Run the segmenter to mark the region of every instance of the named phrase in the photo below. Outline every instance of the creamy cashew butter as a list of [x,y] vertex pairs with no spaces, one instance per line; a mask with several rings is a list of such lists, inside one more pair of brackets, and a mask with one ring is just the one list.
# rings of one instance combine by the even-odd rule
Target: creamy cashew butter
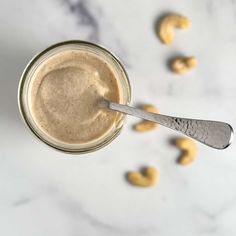
[[57,53],[43,61],[38,67],[34,73],[31,85],[29,97],[31,114],[35,122],[40,129],[48,135],[55,139],[65,143],[74,144],[88,143],[99,138],[108,132],[120,117],[119,113],[100,108],[98,105],[102,97],[115,102],[120,102],[121,92],[119,88],[117,80],[110,66],[100,57],[93,53],[76,50],[69,50],[69,49]]

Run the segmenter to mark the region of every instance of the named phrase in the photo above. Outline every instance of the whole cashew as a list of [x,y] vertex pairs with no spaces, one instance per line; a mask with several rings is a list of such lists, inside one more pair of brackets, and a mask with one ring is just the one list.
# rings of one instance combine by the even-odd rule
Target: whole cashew
[[186,17],[181,15],[175,14],[171,14],[166,16],[165,16],[160,23],[159,28],[159,36],[161,40],[163,43],[168,45],[172,43],[174,39],[174,28],[179,28],[184,29],[189,28],[191,24],[190,20]]
[[195,144],[191,139],[187,138],[178,138],[176,141],[176,146],[181,149],[182,153],[178,160],[178,163],[182,165],[186,165],[191,163],[191,162],[195,160],[196,156],[197,149]]
[[159,179],[159,174],[155,167],[148,167],[144,169],[144,173],[136,172],[129,172],[127,178],[129,182],[133,185],[139,186],[142,187],[147,187],[155,185]]
[[179,57],[175,58],[171,61],[171,65],[170,66],[172,71],[178,74],[184,74],[195,67],[196,67],[197,63],[197,59],[196,58],[192,56],[193,57]]
[[[142,132],[146,132],[154,129],[159,126],[155,123],[150,121],[144,120],[142,120],[142,121],[134,125],[133,128],[135,131]],[[142,109],[148,112],[157,113],[158,115],[159,111],[155,106],[154,106],[150,104],[147,104],[142,106]]]

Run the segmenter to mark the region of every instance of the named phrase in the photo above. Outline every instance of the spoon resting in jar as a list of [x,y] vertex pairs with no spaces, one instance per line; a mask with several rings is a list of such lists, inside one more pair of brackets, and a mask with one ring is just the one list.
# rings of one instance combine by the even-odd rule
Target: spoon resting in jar
[[137,117],[154,122],[169,128],[180,132],[204,144],[213,148],[220,149],[224,149],[228,147],[231,143],[233,139],[233,128],[228,124],[224,122],[207,120],[203,120],[183,118],[175,117],[159,114],[148,112],[132,107],[105,100],[100,101],[100,106],[103,108],[107,108],[119,112]]

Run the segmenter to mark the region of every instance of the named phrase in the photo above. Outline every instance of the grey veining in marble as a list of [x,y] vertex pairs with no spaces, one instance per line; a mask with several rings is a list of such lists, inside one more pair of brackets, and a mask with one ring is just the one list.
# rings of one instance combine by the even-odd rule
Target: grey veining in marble
[[[137,119],[129,117],[121,135],[108,146],[100,151],[82,156],[69,156],[50,149],[39,142],[29,133],[20,118],[17,108],[17,88],[20,76],[28,61],[38,52],[56,42],[72,39],[89,40],[107,47],[118,56],[125,66],[131,82],[133,105],[141,103],[155,103],[162,113],[182,117],[191,117],[226,121],[236,128],[236,73],[235,69],[236,57],[236,0],[186,0],[178,1],[168,0],[158,1],[122,0],[118,1],[104,0],[68,0],[32,1],[1,0],[0,17],[0,133],[0,235],[9,236],[119,236],[145,236],[183,236],[229,236],[236,235],[236,147],[235,142],[225,151],[212,150],[198,143],[198,156],[195,162],[187,167],[177,166],[176,159],[179,155],[179,150],[169,142],[177,134],[162,127],[155,131],[142,135],[134,133],[131,128]],[[192,22],[191,29],[184,31],[176,31],[174,44],[169,47],[162,45],[156,35],[154,24],[157,18],[165,12],[177,12],[188,16]],[[126,183],[125,173],[130,170],[136,170],[145,165],[154,165],[160,170],[160,182],[156,187],[144,189],[136,188]],[[170,73],[167,63],[176,54],[197,56],[199,64],[196,69],[181,77]]]
[[100,36],[99,19],[98,20],[91,11],[92,8],[93,10],[93,6],[91,6],[90,1],[83,0],[74,2],[69,0],[65,0],[65,4],[67,4],[71,12],[75,17],[77,20],[78,25],[79,27],[84,26],[88,29],[89,29],[89,33],[88,40],[93,41],[98,43],[100,40],[99,41]]

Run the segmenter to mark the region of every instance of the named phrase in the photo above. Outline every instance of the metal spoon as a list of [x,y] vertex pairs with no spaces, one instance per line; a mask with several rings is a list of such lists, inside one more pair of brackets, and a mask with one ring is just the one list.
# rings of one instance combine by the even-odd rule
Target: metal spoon
[[224,149],[228,147],[231,143],[233,138],[233,131],[232,127],[228,124],[223,122],[217,121],[201,120],[184,118],[174,117],[143,111],[143,110],[120,104],[105,100],[101,101],[101,107],[106,108],[126,114],[141,118],[147,120],[152,121],[164,126],[180,132],[200,142],[213,148],[220,149]]

